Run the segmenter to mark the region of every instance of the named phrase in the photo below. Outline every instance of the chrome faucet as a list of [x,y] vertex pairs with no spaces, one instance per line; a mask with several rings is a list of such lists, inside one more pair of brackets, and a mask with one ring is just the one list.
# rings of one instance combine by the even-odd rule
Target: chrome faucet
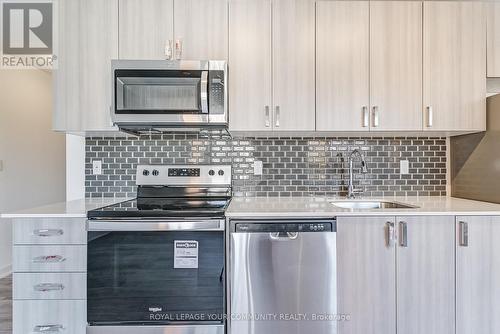
[[351,199],[354,198],[356,193],[361,192],[358,190],[354,189],[353,180],[354,182],[354,172],[353,168],[354,164],[354,156],[359,156],[361,160],[361,172],[364,174],[368,173],[367,165],[365,159],[364,155],[358,150],[356,149],[349,154],[349,174],[348,193],[347,197]]

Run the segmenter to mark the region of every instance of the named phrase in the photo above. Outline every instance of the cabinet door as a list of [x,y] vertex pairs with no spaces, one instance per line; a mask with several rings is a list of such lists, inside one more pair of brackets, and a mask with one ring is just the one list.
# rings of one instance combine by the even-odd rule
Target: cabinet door
[[165,47],[168,39],[173,39],[173,0],[119,0],[119,55],[121,59],[165,59]]
[[455,334],[455,239],[454,216],[419,216],[398,218],[397,278],[397,332],[408,334]]
[[368,110],[369,106],[369,1],[321,1],[316,4],[316,122],[318,131],[365,131],[369,130]]
[[228,4],[227,0],[175,0],[174,5],[174,35],[176,39],[181,38],[183,42],[183,51],[182,58],[192,60],[208,59],[209,60],[227,60],[228,14]]
[[54,101],[53,122],[53,129],[57,131],[80,131],[82,126],[80,116],[79,102],[80,92],[80,64],[79,35],[79,0],[66,0],[58,3],[58,23],[60,28],[57,30],[59,47],[58,50],[57,68],[53,71],[54,75],[53,84]]
[[259,131],[272,129],[271,99],[271,0],[256,0],[252,1],[236,0],[229,3],[229,90],[230,130],[235,131]]
[[500,77],[500,3],[491,2],[487,4],[488,8],[487,25],[488,28],[487,33],[488,38],[487,45],[487,77]]
[[435,131],[484,130],[486,123],[486,32],[484,6],[483,2],[438,1],[424,1],[424,8],[424,94],[424,130]]
[[80,2],[80,44],[79,48],[80,56],[80,114],[84,131],[99,130],[108,130],[112,128],[110,113],[111,97],[111,64],[110,60],[118,58],[118,0],[86,0]]
[[[477,217],[457,217],[457,249],[456,276],[457,334],[488,334],[500,332],[500,319],[498,315],[500,311],[500,256],[500,217]],[[466,232],[468,236],[466,241],[461,234]]]
[[272,18],[273,26],[273,92],[274,118],[273,127],[275,131],[315,131],[315,4],[314,0],[275,0],[273,4]]
[[337,221],[338,289],[338,313],[349,315],[351,320],[339,322],[338,331],[342,334],[396,334],[396,271],[395,246],[389,242],[389,226],[394,226],[394,217],[339,217]]
[[370,99],[372,111],[372,130],[394,131],[417,130],[422,130],[422,2],[410,1],[371,1],[370,6]]

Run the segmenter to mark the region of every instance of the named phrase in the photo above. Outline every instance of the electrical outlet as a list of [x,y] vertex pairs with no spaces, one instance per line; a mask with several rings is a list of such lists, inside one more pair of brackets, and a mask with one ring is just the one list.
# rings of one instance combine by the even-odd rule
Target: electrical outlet
[[409,174],[409,161],[407,160],[401,160],[400,163],[400,174],[403,175]]
[[262,175],[263,173],[263,162],[261,161],[256,160],[255,162],[254,160],[254,175]]
[[93,166],[93,175],[101,175],[102,173],[102,161],[100,160],[95,160],[92,162]]

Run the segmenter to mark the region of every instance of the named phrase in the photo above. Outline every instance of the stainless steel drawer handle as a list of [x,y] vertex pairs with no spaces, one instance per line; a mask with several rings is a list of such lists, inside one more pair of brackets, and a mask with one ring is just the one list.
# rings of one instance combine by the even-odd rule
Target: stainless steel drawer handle
[[61,325],[55,324],[57,325],[38,325],[34,327],[33,331],[37,333],[58,333],[65,328]]
[[428,106],[427,109],[427,127],[433,127],[433,110],[432,106]]
[[459,245],[463,247],[468,247],[469,243],[468,224],[468,223],[462,221],[460,222],[459,223]]
[[42,283],[34,286],[34,290],[38,292],[61,291],[64,290],[64,285],[59,283]]
[[61,229],[37,229],[33,231],[33,233],[35,236],[46,237],[56,236],[60,236],[64,234],[64,231]]
[[403,247],[408,247],[408,227],[406,222],[400,222],[400,246]]
[[33,261],[35,263],[60,263],[65,261],[67,259],[60,255],[50,255],[48,256],[39,256],[34,258]]
[[393,247],[395,243],[395,224],[392,222],[387,222],[386,225],[386,238],[387,246],[389,247]]

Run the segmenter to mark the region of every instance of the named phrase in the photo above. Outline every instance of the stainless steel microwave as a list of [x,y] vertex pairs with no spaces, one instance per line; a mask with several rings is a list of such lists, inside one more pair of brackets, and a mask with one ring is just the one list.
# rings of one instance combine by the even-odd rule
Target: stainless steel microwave
[[177,61],[155,60],[112,60],[113,96],[111,109],[113,123],[123,130],[167,128],[228,127],[227,92],[227,65],[225,61]]

